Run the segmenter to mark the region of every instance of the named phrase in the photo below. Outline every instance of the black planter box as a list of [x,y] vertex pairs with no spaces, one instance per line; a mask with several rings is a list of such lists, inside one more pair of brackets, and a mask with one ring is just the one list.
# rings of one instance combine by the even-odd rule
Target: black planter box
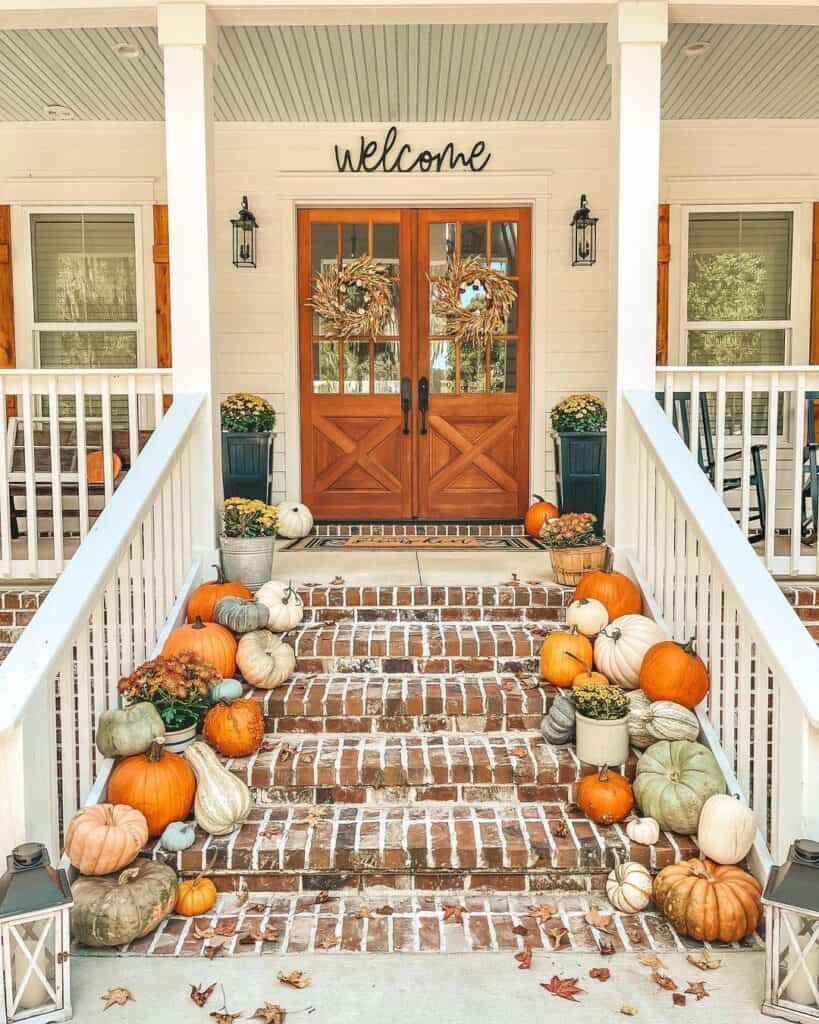
[[268,488],[272,432],[252,433],[240,433],[222,432],[222,473],[224,498],[238,497],[268,501]]
[[561,513],[590,512],[597,517],[599,533],[603,536],[606,486],[606,450],[607,436],[605,432],[568,432],[554,435],[556,479],[558,506]]

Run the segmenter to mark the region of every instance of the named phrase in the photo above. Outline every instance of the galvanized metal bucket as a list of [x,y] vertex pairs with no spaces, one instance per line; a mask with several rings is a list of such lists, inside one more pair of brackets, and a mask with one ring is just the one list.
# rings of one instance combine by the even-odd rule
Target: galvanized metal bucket
[[260,586],[271,579],[275,552],[275,537],[231,538],[220,537],[222,569],[226,579],[243,583],[253,591],[257,590]]

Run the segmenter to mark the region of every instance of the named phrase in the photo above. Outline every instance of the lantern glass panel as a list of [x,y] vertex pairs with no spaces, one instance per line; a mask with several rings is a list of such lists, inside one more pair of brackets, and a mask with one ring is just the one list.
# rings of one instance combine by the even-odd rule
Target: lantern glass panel
[[8,952],[9,975],[6,1002],[10,1021],[22,1020],[38,1011],[42,1012],[60,1008],[62,1004],[60,978],[57,968],[57,933],[60,926],[58,916],[49,916],[8,924],[4,929],[5,933],[3,943]]
[[774,970],[775,985],[773,994],[777,1003],[792,1004],[813,1010],[819,1021],[819,918],[780,909],[776,911],[778,918],[778,940],[776,947]]

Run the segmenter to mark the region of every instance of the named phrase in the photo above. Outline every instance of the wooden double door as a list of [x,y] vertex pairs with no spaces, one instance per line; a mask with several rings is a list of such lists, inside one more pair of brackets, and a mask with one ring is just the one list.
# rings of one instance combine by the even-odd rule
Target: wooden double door
[[[328,520],[441,519],[448,520],[504,519],[521,517],[528,503],[529,426],[530,214],[527,208],[455,209],[301,209],[298,222],[302,496],[317,518]],[[455,341],[448,335],[446,322],[431,313],[437,282],[454,258],[476,255],[511,278],[518,295],[502,333],[476,342]],[[390,277],[393,299],[388,322],[379,336],[336,340],[310,305],[315,274],[365,254],[374,257]],[[481,301],[479,284],[464,296],[463,302]]]

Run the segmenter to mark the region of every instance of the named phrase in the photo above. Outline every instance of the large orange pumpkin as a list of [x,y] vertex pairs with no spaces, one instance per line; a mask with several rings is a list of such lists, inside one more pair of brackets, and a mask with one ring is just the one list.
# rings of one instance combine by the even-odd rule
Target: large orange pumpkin
[[576,626],[569,629],[554,631],[547,636],[542,645],[540,655],[540,666],[541,674],[546,680],[559,687],[570,687],[583,664],[590,665],[593,660],[593,650],[589,640],[577,631]]
[[754,877],[739,867],[727,865],[719,865],[706,859],[695,858],[665,867],[655,879],[653,890],[654,901],[679,934],[688,936],[702,942],[736,942],[753,933],[757,926],[762,910],[760,885]]
[[218,566],[214,566],[217,571],[217,579],[202,584],[194,590],[189,599],[186,611],[187,622],[193,623],[198,616],[203,622],[210,622],[215,621],[214,616],[215,607],[219,600],[225,597],[232,596],[238,597],[244,600],[251,600],[253,595],[247,587],[238,581],[226,581],[221,570]]
[[591,774],[583,778],[577,787],[576,802],[586,815],[596,823],[607,825],[623,820],[628,816],[634,805],[632,786],[628,780],[618,773],[603,765],[596,774]]
[[524,518],[524,527],[528,535],[535,537],[539,537],[541,528],[544,522],[550,519],[558,517],[560,513],[557,506],[547,501],[538,495],[533,495],[535,501],[528,509]]
[[260,747],[264,734],[264,718],[259,703],[251,699],[238,699],[231,702],[220,702],[210,709],[204,721],[203,733],[207,741],[220,753],[227,757],[243,757],[252,754]]
[[696,653],[693,638],[686,644],[680,644],[673,641],[664,641],[650,647],[645,655],[641,666],[639,678],[640,687],[651,701],[672,701],[693,710],[702,700],[709,689],[709,677],[705,664]]
[[104,875],[119,871],[133,861],[148,839],[148,826],[144,815],[138,809],[122,804],[103,803],[86,806],[77,811],[71,820],[65,839],[65,852],[73,866],[83,875]]
[[623,574],[615,571],[595,570],[583,575],[574,592],[573,599],[592,598],[601,602],[607,609],[610,621],[628,614],[639,614],[642,610],[642,598],[639,590],[633,581]]
[[170,822],[186,819],[193,805],[196,786],[193,770],[185,758],[162,749],[164,738],[153,742],[147,753],[134,755],[123,759],[115,767],[110,777],[108,787],[108,798],[111,803],[128,805],[142,812],[147,822],[149,835],[159,836]]
[[166,657],[175,656],[185,652],[192,652],[214,667],[224,678],[232,677],[235,671],[237,643],[232,633],[226,628],[215,622],[203,622],[198,615],[193,623],[178,627],[171,632],[162,649],[162,655]]
[[175,908],[176,912],[184,916],[192,917],[207,913],[215,904],[217,897],[217,888],[211,879],[203,876],[197,876],[196,878],[183,880],[178,883]]

